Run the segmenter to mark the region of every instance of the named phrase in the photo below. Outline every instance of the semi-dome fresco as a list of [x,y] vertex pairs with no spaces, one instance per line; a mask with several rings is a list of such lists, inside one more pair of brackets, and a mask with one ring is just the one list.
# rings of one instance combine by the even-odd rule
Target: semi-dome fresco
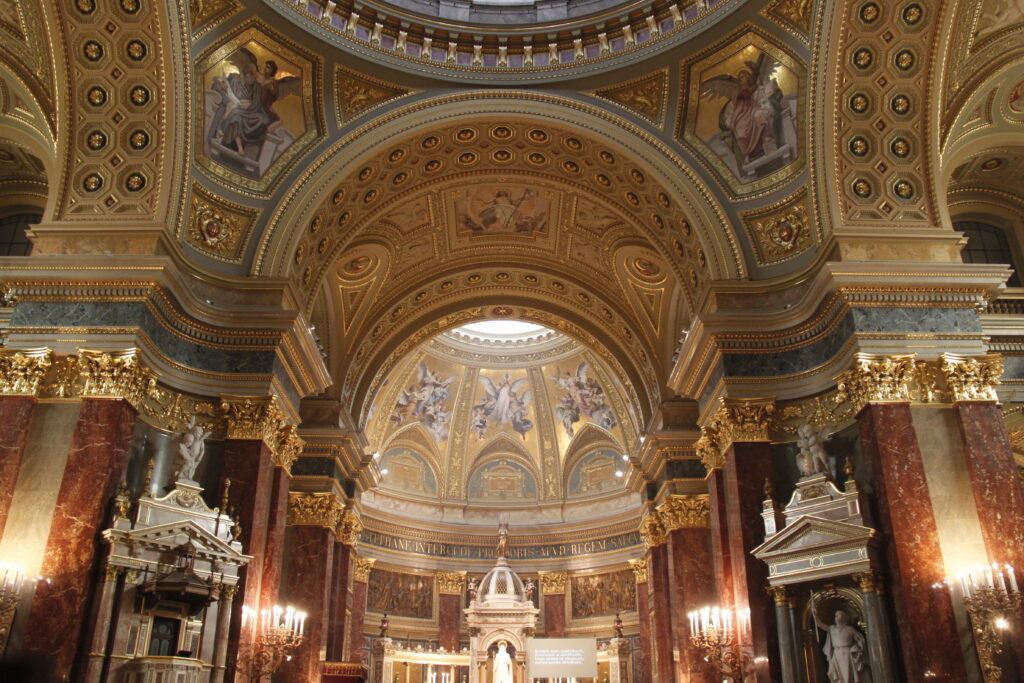
[[620,381],[592,351],[570,337],[537,324],[513,320],[491,320],[468,324],[435,336],[408,355],[387,380],[370,411],[366,434],[376,452],[381,474],[381,493],[393,497],[463,502],[497,508],[624,495],[622,461],[629,435],[636,433],[635,410],[628,403]]

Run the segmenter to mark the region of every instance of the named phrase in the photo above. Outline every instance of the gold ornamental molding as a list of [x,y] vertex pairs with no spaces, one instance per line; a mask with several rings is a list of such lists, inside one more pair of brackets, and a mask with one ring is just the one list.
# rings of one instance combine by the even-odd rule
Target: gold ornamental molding
[[775,411],[775,398],[734,399],[723,398],[717,411],[701,429],[702,436],[695,444],[695,449],[706,468],[710,470],[723,467],[725,462],[725,454],[734,442],[762,442],[771,440],[769,433],[774,421]]
[[890,356],[858,353],[853,368],[836,377],[837,387],[836,401],[850,403],[857,412],[869,403],[895,402],[911,402],[910,384],[916,371],[915,354],[907,354]]
[[466,572],[462,571],[435,571],[435,577],[437,582],[439,593],[443,595],[461,595],[464,590],[466,576]]
[[366,558],[361,557],[356,558],[353,570],[353,580],[365,583],[368,581],[370,572],[376,560],[375,558]]
[[320,526],[334,531],[345,508],[334,493],[301,493],[291,492],[289,496],[288,519],[286,523],[290,526]]
[[941,354],[940,366],[950,390],[954,402],[969,401],[997,401],[996,388],[1003,373],[1004,360],[1001,355],[995,354],[978,357],[965,357],[952,354]]
[[360,519],[358,515],[351,507],[347,507],[340,516],[335,531],[336,541],[346,545],[353,546],[358,542],[363,527]]
[[642,559],[632,559],[628,561],[631,571],[633,571],[636,584],[646,583],[648,580],[648,569],[646,560]]
[[656,509],[661,521],[667,531],[684,528],[708,528],[710,512],[708,495],[674,495],[669,497]]
[[644,545],[648,549],[665,544],[667,541],[667,531],[661,516],[657,510],[651,510],[642,520],[640,525],[639,532]]
[[565,594],[568,580],[568,571],[551,571],[549,572],[539,572],[539,578],[541,586],[541,591],[543,595],[556,594]]

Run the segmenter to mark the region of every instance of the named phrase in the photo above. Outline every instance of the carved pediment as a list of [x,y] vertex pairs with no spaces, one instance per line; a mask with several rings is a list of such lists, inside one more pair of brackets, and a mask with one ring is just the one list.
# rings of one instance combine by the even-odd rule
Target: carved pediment
[[805,555],[835,549],[854,547],[866,547],[876,535],[875,530],[868,527],[816,517],[808,515],[795,522],[752,551],[755,557],[767,561],[775,561],[786,555]]
[[133,548],[170,552],[189,542],[196,550],[197,557],[205,559],[225,559],[230,558],[240,565],[252,558],[245,555],[236,547],[237,543],[230,543],[212,534],[191,519],[131,530],[108,529],[104,535],[110,543],[121,543]]

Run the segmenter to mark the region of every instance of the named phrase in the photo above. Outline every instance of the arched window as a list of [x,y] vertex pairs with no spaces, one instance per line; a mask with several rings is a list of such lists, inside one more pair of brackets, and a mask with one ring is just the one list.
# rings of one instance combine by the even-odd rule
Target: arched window
[[15,214],[0,219],[0,256],[22,256],[30,254],[32,246],[27,237],[26,232],[29,226],[39,223],[42,217],[34,214]]
[[1021,286],[1017,272],[1017,268],[1009,242],[1003,229],[994,225],[978,221],[959,221],[954,223],[954,228],[958,231],[964,233],[968,240],[966,247],[962,251],[963,262],[972,263],[1005,264],[1013,268],[1014,272],[1007,282],[1008,286],[1015,287]]

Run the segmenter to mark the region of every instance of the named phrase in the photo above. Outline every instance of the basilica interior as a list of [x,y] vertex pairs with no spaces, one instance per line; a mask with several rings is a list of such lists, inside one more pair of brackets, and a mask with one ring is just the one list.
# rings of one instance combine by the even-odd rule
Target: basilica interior
[[1015,572],[1024,572],[1024,150],[1024,0],[0,0],[0,667],[2,681],[146,683],[718,683],[992,683],[1024,680],[1024,610]]

